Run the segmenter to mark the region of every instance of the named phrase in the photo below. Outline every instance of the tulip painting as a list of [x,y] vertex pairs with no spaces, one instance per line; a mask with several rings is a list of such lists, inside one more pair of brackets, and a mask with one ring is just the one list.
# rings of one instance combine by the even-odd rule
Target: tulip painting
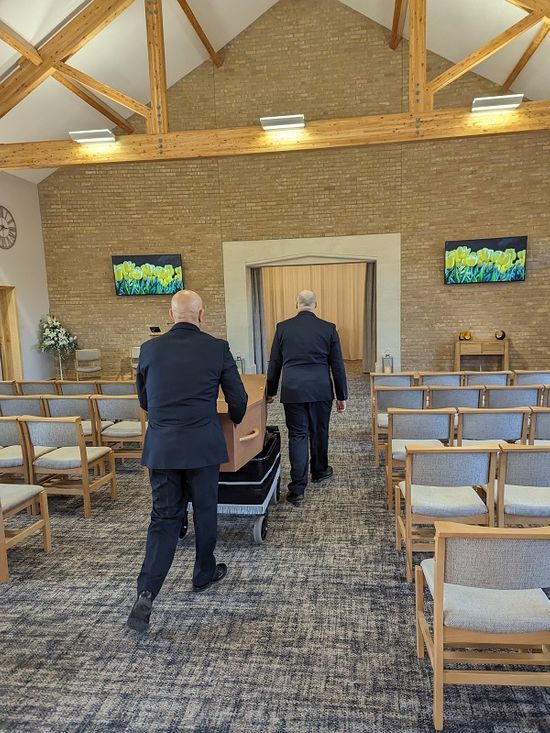
[[445,284],[461,284],[520,281],[525,280],[526,252],[527,237],[492,238],[491,239],[445,242]]
[[112,256],[116,295],[122,296],[145,295],[171,295],[183,288],[183,279],[180,255],[150,255],[148,256]]

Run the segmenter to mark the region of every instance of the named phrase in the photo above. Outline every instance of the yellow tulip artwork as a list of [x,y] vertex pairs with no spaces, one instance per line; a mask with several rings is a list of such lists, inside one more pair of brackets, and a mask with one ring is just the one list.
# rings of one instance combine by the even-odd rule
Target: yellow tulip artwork
[[449,241],[445,243],[445,284],[460,284],[521,281],[525,279],[527,237],[508,237],[477,240]]
[[112,256],[112,263],[116,294],[120,296],[145,295],[171,295],[184,288],[181,260],[180,255],[137,255],[135,256]]

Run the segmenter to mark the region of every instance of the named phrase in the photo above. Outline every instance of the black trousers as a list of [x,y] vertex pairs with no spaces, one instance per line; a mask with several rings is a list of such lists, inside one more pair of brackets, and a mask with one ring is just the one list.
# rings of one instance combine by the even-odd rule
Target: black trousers
[[214,556],[217,534],[217,511],[219,466],[209,466],[205,468],[168,470],[150,469],[150,480],[152,489],[153,507],[148,531],[145,557],[139,577],[137,586],[138,594],[144,591],[150,591],[155,599],[169,571],[174,557],[183,518],[186,514],[188,501],[192,502],[193,506],[196,552],[193,580],[194,585],[203,585],[210,582],[216,569],[216,561]]
[[329,424],[332,405],[332,400],[306,403],[284,403],[286,423],[289,436],[289,456],[291,467],[291,481],[288,486],[290,496],[303,496],[308,480],[308,474],[309,452],[311,452],[311,473],[314,478],[325,472],[328,466],[328,454]]

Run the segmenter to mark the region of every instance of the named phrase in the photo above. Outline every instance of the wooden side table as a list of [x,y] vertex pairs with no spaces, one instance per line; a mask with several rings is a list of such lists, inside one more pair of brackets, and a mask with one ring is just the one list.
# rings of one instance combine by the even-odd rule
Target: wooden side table
[[468,357],[477,356],[482,364],[483,357],[488,356],[499,356],[501,361],[500,370],[505,371],[509,371],[509,343],[507,338],[502,340],[484,341],[459,341],[455,342],[454,357],[454,371],[461,371],[461,362],[463,355]]

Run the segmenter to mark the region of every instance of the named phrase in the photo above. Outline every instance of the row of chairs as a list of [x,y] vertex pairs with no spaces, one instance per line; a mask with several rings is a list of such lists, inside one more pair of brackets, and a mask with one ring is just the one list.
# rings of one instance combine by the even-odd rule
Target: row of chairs
[[63,380],[39,380],[35,381],[29,380],[9,381],[0,381],[0,395],[38,395],[49,394],[72,395],[98,394],[113,395],[136,394],[136,385],[134,381],[126,380],[97,380],[85,381]]
[[383,386],[492,386],[528,385],[535,384],[550,385],[550,370],[519,370],[515,371],[441,371],[401,372],[392,373],[372,372],[370,376],[371,393],[376,387]]
[[372,429],[375,465],[379,465],[380,455],[383,450],[388,422],[388,409],[393,408],[411,409],[413,410],[457,408],[486,409],[504,409],[522,407],[550,406],[550,387],[542,385],[486,387],[481,386],[469,387],[460,386],[454,387],[435,386],[397,387],[375,387],[372,397]]

